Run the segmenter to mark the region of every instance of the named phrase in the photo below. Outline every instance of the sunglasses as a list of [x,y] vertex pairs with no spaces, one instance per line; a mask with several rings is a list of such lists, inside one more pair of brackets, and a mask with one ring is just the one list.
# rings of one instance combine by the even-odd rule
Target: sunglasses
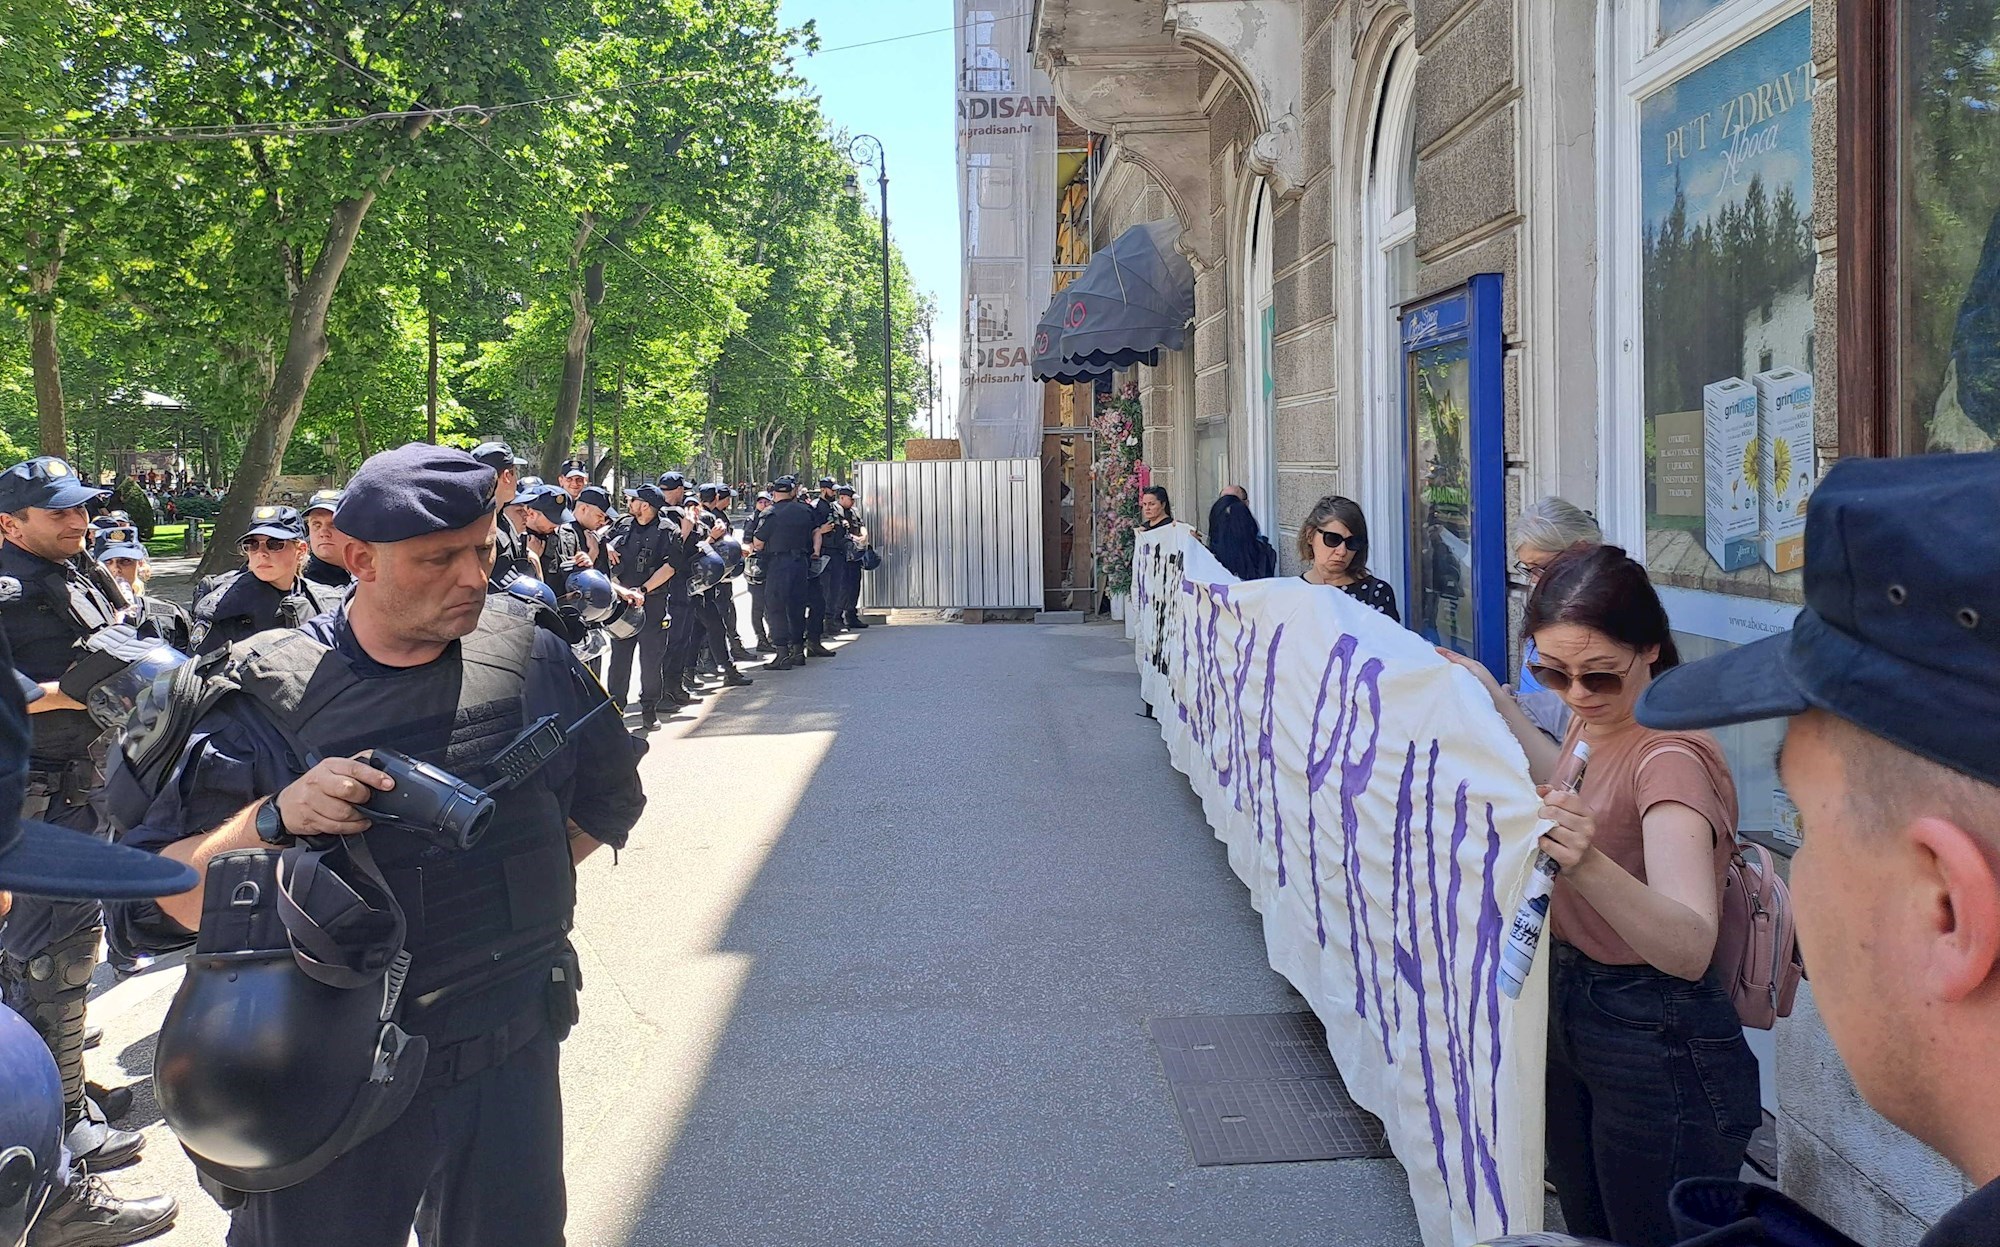
[[1518,560],[1513,566],[1513,570],[1517,577],[1531,581],[1538,580],[1547,570],[1547,564],[1536,564]]
[[1542,687],[1559,695],[1568,692],[1573,683],[1581,686],[1586,692],[1600,696],[1614,696],[1621,692],[1633,664],[1629,663],[1623,672],[1595,671],[1573,676],[1569,673],[1539,664],[1529,664],[1528,671]]
[[247,553],[265,552],[275,554],[285,553],[295,545],[294,541],[288,539],[253,537],[248,537],[239,542],[239,548]]
[[1328,550],[1336,550],[1344,547],[1358,554],[1365,543],[1365,539],[1355,534],[1343,535],[1322,529],[1317,531],[1320,543]]

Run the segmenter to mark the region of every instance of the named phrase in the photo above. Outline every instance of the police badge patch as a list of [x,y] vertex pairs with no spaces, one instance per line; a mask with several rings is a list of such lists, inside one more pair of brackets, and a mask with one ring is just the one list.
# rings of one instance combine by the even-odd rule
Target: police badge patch
[[23,596],[23,585],[19,579],[11,576],[0,576],[0,603],[9,603],[21,600]]

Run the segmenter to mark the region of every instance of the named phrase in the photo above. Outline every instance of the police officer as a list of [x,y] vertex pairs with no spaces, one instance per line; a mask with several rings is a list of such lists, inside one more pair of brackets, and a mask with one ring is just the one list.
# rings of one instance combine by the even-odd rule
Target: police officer
[[95,527],[91,553],[96,562],[115,578],[125,591],[125,600],[130,606],[130,622],[147,626],[170,645],[186,654],[193,653],[191,619],[177,603],[147,594],[146,589],[151,572],[149,553],[139,539],[137,528],[132,526]]
[[302,578],[300,574],[305,547],[305,528],[297,510],[282,506],[260,506],[252,512],[252,525],[237,542],[248,566],[210,578],[196,589],[192,636],[198,653],[209,653],[271,627],[293,627],[338,605],[341,592]]
[[830,613],[835,620],[850,629],[864,629],[870,626],[858,614],[858,601],[861,584],[861,556],[867,541],[867,531],[861,514],[855,505],[855,488],[850,485],[839,485],[835,491],[836,498],[835,519],[845,552],[835,556],[843,577],[840,586],[841,593]]
[[609,493],[605,488],[595,485],[584,485],[575,496],[572,507],[575,518],[573,526],[578,536],[580,549],[590,556],[592,566],[604,571],[603,539],[612,517],[612,506]]
[[[661,508],[661,523],[668,533],[668,561],[675,573],[666,586],[669,627],[663,700],[677,699],[684,705],[699,699],[688,685],[687,672],[705,632],[692,600],[691,574],[701,538],[697,525],[697,508],[690,502],[676,506],[669,495]],[[662,491],[667,495],[686,492],[684,485],[675,491]]]
[[558,482],[574,503],[579,497],[583,488],[589,484],[589,464],[580,458],[571,458],[564,462],[559,472]]
[[[31,1247],[115,1247],[149,1238],[171,1225],[178,1208],[169,1196],[120,1199],[103,1180],[62,1156],[65,1110],[62,1078],[42,1038],[10,1010],[0,1007],[0,1245],[18,1247],[26,1230]],[[40,700],[47,695],[41,686],[15,673],[5,628],[0,628],[0,918],[29,895],[72,900],[149,896],[193,886],[197,879],[187,867],[77,832],[20,819],[31,730],[23,693]],[[22,1150],[33,1161],[23,1173]]]
[[[294,837],[360,837],[407,921],[399,1026],[429,1043],[422,1084],[401,1116],[294,1186],[235,1198],[229,1241],[237,1247],[404,1247],[416,1222],[426,1243],[545,1247],[562,1242],[565,1213],[557,1045],[573,1016],[575,955],[568,945],[577,863],[603,844],[621,847],[644,807],[633,744],[616,718],[596,711],[606,699],[558,635],[535,626],[532,608],[487,590],[495,536],[495,472],[460,450],[415,443],[375,455],[354,474],[335,516],[357,584],[342,608],[297,632],[259,636],[232,677],[247,684],[199,718],[176,770],[125,841],[204,870],[219,853],[290,844]],[[529,725],[551,714],[570,730],[565,745],[500,796],[486,832],[471,846],[447,850],[402,827],[373,825],[359,807],[393,782],[354,756],[370,749],[396,749],[472,782]],[[158,936],[183,942],[202,922],[201,889],[156,902]],[[286,733],[322,759],[299,773]],[[250,1100],[244,1112],[282,1113],[284,1106]],[[273,1042],[312,1044],[318,1037],[292,1035]]]
[[524,544],[527,554],[537,562],[536,574],[559,598],[566,592],[569,573],[592,566],[590,556],[581,549],[568,494],[561,488],[545,485],[521,499],[526,504]]
[[343,589],[351,582],[351,576],[338,561],[342,546],[333,524],[333,517],[340,498],[340,491],[336,489],[322,489],[311,495],[303,512],[310,554],[302,574],[306,579],[328,587]]
[[[717,601],[721,615],[730,658],[739,662],[752,662],[757,656],[740,640],[740,622],[733,582],[744,573],[740,559],[730,569],[728,580],[718,587]],[[734,537],[735,527],[732,506],[736,491],[729,485],[718,482],[713,487],[717,493],[710,512],[722,526],[724,537]]]
[[[64,459],[44,456],[12,465],[0,477],[0,621],[13,649],[13,665],[41,689],[29,717],[34,729],[27,747],[27,788],[19,816],[95,835],[105,833],[92,799],[100,783],[104,732],[60,681],[80,659],[89,636],[121,620],[122,590],[83,550],[89,526],[86,504],[106,492],[80,480]],[[97,902],[21,898],[0,927],[0,986],[6,1001],[43,1036],[61,1071],[67,1118],[67,1145],[72,1153],[99,1170],[130,1162],[144,1146],[141,1135],[115,1129],[88,1095],[84,1074],[85,1004],[104,926]]]
[[[772,654],[776,652],[771,642],[767,626],[765,565],[761,557],[753,554],[746,559],[746,577],[751,605],[751,620],[756,639],[755,652],[759,654]],[[760,490],[754,497],[753,512],[744,524],[742,540],[746,551],[755,546],[758,531],[774,500],[768,490]]]
[[766,669],[780,671],[803,665],[808,657],[832,656],[815,640],[807,640],[809,600],[813,591],[808,567],[817,545],[821,523],[815,508],[796,499],[797,481],[786,475],[770,484],[775,503],[760,523],[755,548],[764,559],[768,623],[778,654]]
[[687,704],[688,699],[666,682],[670,637],[669,584],[678,574],[670,558],[676,539],[663,522],[664,498],[656,485],[643,485],[627,492],[628,514],[615,541],[615,557],[611,573],[614,583],[640,595],[642,626],[637,636],[613,641],[608,689],[621,706],[627,703],[634,650],[640,661],[640,704],[644,731],[657,726],[658,709],[663,702],[672,710]]
[[[690,659],[689,680],[690,686],[695,675],[694,664],[704,651],[720,675],[722,687],[743,687],[753,683],[735,667],[735,646],[724,605],[734,588],[726,575],[692,597],[701,636]],[[706,483],[699,490],[701,505],[695,512],[698,557],[717,557],[714,545],[727,537],[730,530],[726,514],[718,508],[722,486]]]
[[519,531],[507,517],[506,509],[513,504],[521,485],[521,469],[527,464],[503,441],[488,441],[476,446],[471,453],[473,458],[493,469],[496,474],[496,498],[500,512],[496,524],[496,555],[492,569],[491,586],[494,591],[502,590],[507,583],[518,576],[536,574],[533,560],[528,558],[521,544]]

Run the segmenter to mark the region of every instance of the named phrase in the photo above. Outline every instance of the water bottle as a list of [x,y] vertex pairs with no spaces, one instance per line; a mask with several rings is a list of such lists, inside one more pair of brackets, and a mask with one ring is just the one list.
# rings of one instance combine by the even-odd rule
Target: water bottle
[[[1533,965],[1545,925],[1559,866],[1547,853],[1537,849],[1534,862],[1519,906],[1510,925],[1498,968],[1498,981],[1502,993],[1510,999],[1518,999]],[[1560,762],[1550,784],[1550,792],[1574,793],[1579,791],[1591,751],[1587,742],[1580,738]],[[1545,823],[1538,832],[1538,838],[1553,824]]]

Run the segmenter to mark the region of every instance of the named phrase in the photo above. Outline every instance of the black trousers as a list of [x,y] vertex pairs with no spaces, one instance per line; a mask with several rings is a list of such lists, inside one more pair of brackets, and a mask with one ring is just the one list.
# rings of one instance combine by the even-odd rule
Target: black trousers
[[640,704],[655,704],[661,696],[671,636],[667,628],[669,596],[663,588],[648,594],[645,600],[642,628],[636,637],[613,641],[610,659],[610,681],[606,688],[621,705],[630,704],[630,675],[634,654],[638,656],[640,668]]
[[682,679],[701,637],[702,627],[692,596],[686,592],[670,593],[668,609],[670,615],[669,640],[665,658],[664,669],[670,682]]
[[[29,1022],[48,1046],[60,1073],[68,1122],[73,1124],[83,1112],[86,1001],[103,928],[103,909],[98,901],[61,900],[18,894],[0,932],[0,998]],[[102,838],[107,835],[92,805],[65,805],[59,801],[39,815],[42,821]]]
[[1666,1247],[1678,1240],[1667,1199],[1676,1182],[1694,1177],[1737,1177],[1751,1134],[1761,1122],[1758,1068],[1732,1004],[1713,970],[1702,983],[1687,982],[1645,965],[1604,965],[1559,941],[1553,950],[1546,1088],[1547,1167],[1571,1234],[1636,1247]]
[[725,671],[736,671],[729,649],[731,634],[723,614],[721,594],[728,592],[726,586],[709,590],[696,600],[697,610],[707,653]]
[[862,568],[860,562],[844,558],[841,563],[842,575],[841,596],[835,611],[837,617],[850,622],[858,618],[858,603],[861,587]]
[[832,565],[828,564],[828,570],[817,577],[808,577],[805,596],[806,606],[802,637],[805,643],[818,643],[824,638],[829,601],[827,591],[829,577],[833,575]]
[[413,1224],[424,1247],[562,1247],[566,1217],[558,1043],[544,1034],[495,1067],[442,1090],[420,1092],[398,1120],[302,1184],[274,1193],[248,1195],[232,1217],[228,1247],[406,1247]]
[[750,612],[751,621],[757,642],[761,645],[770,645],[770,635],[767,625],[766,583],[761,580],[749,584]]
[[807,640],[809,601],[816,593],[808,574],[808,556],[803,553],[790,554],[766,554],[766,583],[767,619],[773,644],[780,648],[804,644]]

